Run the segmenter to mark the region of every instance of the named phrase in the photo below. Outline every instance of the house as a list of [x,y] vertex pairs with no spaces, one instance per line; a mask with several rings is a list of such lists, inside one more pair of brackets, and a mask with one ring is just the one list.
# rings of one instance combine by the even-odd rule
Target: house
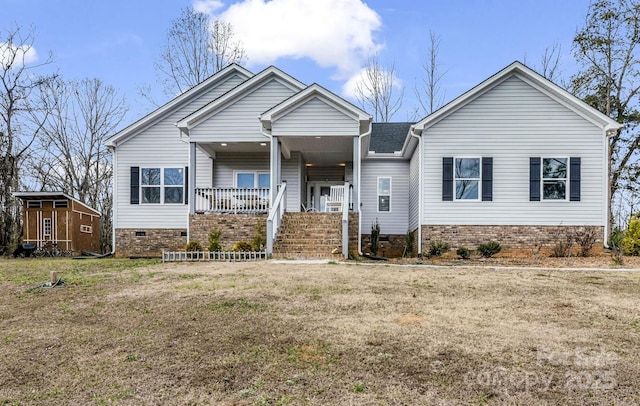
[[111,137],[106,144],[114,153],[114,238],[116,255],[159,255],[161,251],[182,249],[188,240],[198,240],[206,247],[208,233],[215,229],[222,231],[221,242],[228,247],[239,241],[249,241],[264,229],[267,252],[287,257],[346,255],[367,250],[372,224],[380,224],[383,255],[401,254],[407,232],[417,237],[414,253],[422,252],[431,240],[443,240],[455,247],[473,247],[494,239],[513,251],[555,244],[554,235],[588,226],[598,227],[599,244],[603,246],[607,231],[607,137],[621,126],[520,63],[516,61],[445,106],[416,123],[372,123],[371,115],[317,84],[306,85],[274,66],[255,74],[237,65],[229,66]]
[[76,199],[62,192],[17,192],[13,194],[23,201],[23,235],[22,239],[25,244],[33,244],[38,247],[44,247],[50,250],[55,244],[59,249],[72,253],[79,253],[83,251],[100,252],[100,220],[101,214],[97,211]]

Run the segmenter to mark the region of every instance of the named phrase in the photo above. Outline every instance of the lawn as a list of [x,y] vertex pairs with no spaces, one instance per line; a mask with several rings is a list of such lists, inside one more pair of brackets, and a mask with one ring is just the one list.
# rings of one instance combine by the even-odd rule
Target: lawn
[[[314,405],[347,404],[449,405],[514,404],[624,405],[640,403],[640,271],[574,271],[524,267],[414,266],[357,262],[346,264],[312,264],[263,262],[162,264],[147,260],[4,259],[0,261],[0,404],[93,404]],[[62,287],[36,288],[56,269],[66,283]]]

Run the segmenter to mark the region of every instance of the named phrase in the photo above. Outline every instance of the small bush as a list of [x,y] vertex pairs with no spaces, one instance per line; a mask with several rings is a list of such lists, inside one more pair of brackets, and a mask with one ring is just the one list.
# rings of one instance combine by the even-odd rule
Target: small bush
[[465,247],[459,247],[456,252],[457,255],[462,259],[469,259],[471,256],[471,250]]
[[587,226],[575,231],[573,237],[575,243],[579,246],[580,250],[579,255],[582,257],[588,257],[591,251],[597,240],[597,227],[592,227]]
[[237,252],[249,252],[253,251],[253,248],[251,244],[246,241],[239,241],[233,246],[232,251]]
[[490,241],[490,242],[483,244],[479,245],[477,249],[481,256],[485,258],[490,258],[494,255],[500,252],[502,248],[500,244],[498,242],[494,241]]
[[409,257],[413,256],[415,238],[415,234],[409,230],[408,230],[405,237],[405,244],[404,255],[402,256],[409,256]]
[[429,243],[429,247],[428,256],[440,256],[450,250],[450,246],[448,243],[441,240],[431,240]]
[[220,243],[219,242],[222,233],[221,230],[215,229],[209,233],[208,237],[209,243],[208,250],[211,252],[218,251],[222,251],[222,248]]
[[379,244],[380,226],[377,219],[376,220],[372,225],[371,232],[371,240],[370,245],[371,253],[375,256],[377,255],[379,248]]
[[185,249],[185,251],[189,252],[202,251],[202,247],[200,243],[197,241],[190,241],[186,244]]
[[262,219],[258,219],[256,225],[253,239],[252,244],[252,249],[257,252],[265,250],[266,244],[266,240],[265,221]]
[[555,242],[554,246],[552,248],[551,256],[560,258],[561,257],[571,257],[574,241],[573,236],[569,233],[562,227],[558,227],[556,231],[553,233],[552,237]]
[[624,233],[622,240],[622,247],[624,254],[629,255],[636,256],[640,255],[640,218],[636,215],[631,218],[628,224],[627,230]]
[[609,237],[609,246],[612,252],[612,260],[615,265],[623,265],[624,261],[624,253],[622,247],[622,242],[624,237],[624,233],[620,228],[615,228]]

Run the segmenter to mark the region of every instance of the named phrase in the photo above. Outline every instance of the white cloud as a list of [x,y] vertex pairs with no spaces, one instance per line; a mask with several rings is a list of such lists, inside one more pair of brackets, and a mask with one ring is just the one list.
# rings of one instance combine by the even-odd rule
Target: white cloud
[[231,23],[248,56],[249,65],[272,64],[279,58],[309,58],[324,68],[336,68],[335,79],[346,79],[359,70],[366,59],[381,49],[382,45],[376,42],[373,34],[381,28],[381,19],[379,15],[360,0],[242,0],[231,5],[218,16]]
[[[342,94],[346,97],[353,99],[356,99],[356,90],[358,83],[362,83],[367,80],[366,68],[362,68],[360,71],[350,77],[344,84],[342,88]],[[392,79],[392,84],[393,88],[397,90],[401,90],[404,85],[403,81],[399,78],[394,73]],[[389,71],[383,69],[379,72],[383,77],[387,77],[389,75]]]
[[0,65],[5,66],[12,62],[16,67],[26,65],[38,61],[38,55],[34,47],[30,46],[20,46],[16,47],[15,45],[6,43],[0,43]]
[[194,0],[192,6],[195,11],[207,14],[215,13],[218,9],[222,8],[224,4],[219,0]]

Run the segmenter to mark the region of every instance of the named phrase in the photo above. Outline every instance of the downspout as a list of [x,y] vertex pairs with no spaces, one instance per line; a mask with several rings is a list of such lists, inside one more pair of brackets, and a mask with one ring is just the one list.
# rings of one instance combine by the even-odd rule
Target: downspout
[[361,184],[362,162],[362,155],[361,144],[362,138],[371,134],[372,130],[372,122],[370,119],[368,131],[358,137],[358,167],[359,165],[357,184],[357,199],[358,227],[358,254],[362,256],[362,248],[361,250],[362,243],[361,222],[362,224],[361,205]]
[[414,133],[414,127],[410,131],[412,137],[416,137],[418,140],[418,150],[419,167],[418,190],[419,194],[418,197],[419,201],[418,226],[418,254],[420,255],[422,252],[422,234],[423,212],[423,184],[422,180],[423,176],[423,167],[424,163],[423,160],[422,141],[422,137]]
[[[112,186],[112,197],[113,201],[112,208],[112,248],[111,255],[115,256],[116,250],[116,240],[117,214],[118,201],[117,192],[118,188],[117,185],[117,181],[118,177],[116,172],[111,179],[113,179]],[[112,154],[113,160],[113,168],[118,168],[117,162],[116,145],[112,146],[109,146],[108,149]]]
[[605,153],[603,158],[605,171],[604,183],[606,192],[603,197],[604,201],[604,229],[603,242],[605,248],[610,248],[608,242],[609,231],[610,211],[610,204],[612,196],[610,195],[611,191],[610,179],[609,156],[609,151],[610,147],[609,138],[613,130],[605,128],[604,131],[605,149]]

